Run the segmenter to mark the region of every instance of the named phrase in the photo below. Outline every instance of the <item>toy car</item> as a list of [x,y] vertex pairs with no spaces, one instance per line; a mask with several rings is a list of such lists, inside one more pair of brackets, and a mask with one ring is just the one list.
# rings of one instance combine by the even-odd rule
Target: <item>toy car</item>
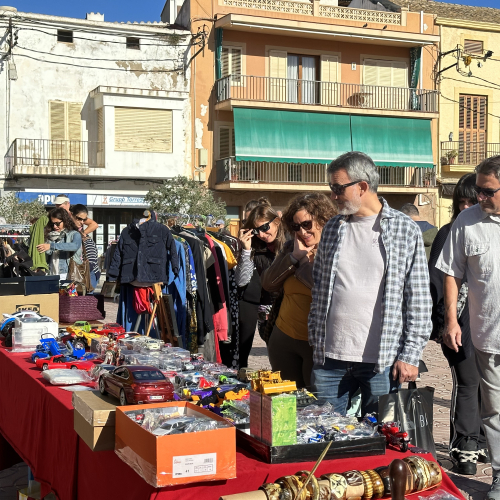
[[398,425],[394,422],[387,422],[382,424],[379,430],[386,438],[387,444],[399,448],[403,452],[408,451],[408,447],[410,440],[408,436],[408,433],[400,430]]
[[91,325],[86,321],[76,321],[73,325],[73,327],[78,328],[87,332],[90,332],[92,329]]
[[102,326],[102,328],[96,329],[95,328],[91,330],[92,333],[100,335],[105,335],[109,337],[113,337],[117,334],[123,334],[126,332],[124,328],[120,325],[117,323],[107,323]]
[[165,422],[157,429],[152,434],[158,435],[162,435],[182,433],[186,426],[196,420],[194,417],[181,417],[177,418],[172,418]]
[[111,372],[102,374],[99,379],[99,391],[104,395],[108,393],[118,398],[121,405],[150,403],[166,401],[172,401],[174,398],[174,388],[171,382],[156,368],[150,366],[134,365],[125,365],[117,368]]
[[159,340],[147,337],[143,338],[137,341],[140,342],[141,346],[149,350],[153,350],[157,351],[161,350],[161,343]]
[[76,359],[84,357],[89,360],[90,355],[85,353],[85,345],[80,341],[76,341],[72,342],[68,340],[65,346],[63,343],[57,342],[55,338],[50,334],[43,334],[40,339],[40,344],[36,347],[36,351],[32,354],[31,358],[34,363],[38,359],[49,358],[50,356],[54,356],[62,354],[71,356]]
[[35,361],[37,367],[42,369],[44,371],[49,369],[62,368],[75,369],[88,370],[94,367],[94,363],[90,361],[86,360],[77,360],[64,355],[58,355],[47,358],[40,358]]
[[101,336],[91,332],[88,332],[79,328],[72,326],[66,328],[69,334],[61,338],[64,341],[73,339],[80,339],[89,347],[91,346],[91,342],[93,338],[99,339]]
[[4,319],[0,325],[0,334],[6,337],[10,334],[16,318],[22,319],[29,318],[34,318],[38,319],[42,317],[41,315],[31,310],[24,310],[11,314],[3,313],[3,317]]

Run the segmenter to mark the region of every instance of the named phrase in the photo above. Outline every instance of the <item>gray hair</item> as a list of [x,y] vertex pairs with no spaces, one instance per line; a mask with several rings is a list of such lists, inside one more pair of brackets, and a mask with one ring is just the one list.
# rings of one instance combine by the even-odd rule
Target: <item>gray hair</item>
[[327,169],[327,174],[330,175],[340,170],[345,170],[348,176],[351,181],[364,181],[369,185],[369,190],[375,193],[377,192],[379,180],[379,176],[376,165],[370,157],[364,153],[357,151],[351,151],[343,154],[331,162]]
[[410,217],[413,216],[420,216],[419,211],[417,207],[413,204],[409,203],[405,203],[400,209],[401,212],[406,215]]
[[500,155],[496,155],[486,159],[481,162],[475,169],[477,174],[489,175],[493,174],[500,181]]

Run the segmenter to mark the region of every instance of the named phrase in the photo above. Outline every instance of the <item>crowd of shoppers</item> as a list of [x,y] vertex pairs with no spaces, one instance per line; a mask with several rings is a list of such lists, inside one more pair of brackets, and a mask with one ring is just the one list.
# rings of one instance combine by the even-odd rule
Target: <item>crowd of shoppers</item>
[[361,152],[349,152],[332,161],[327,171],[333,204],[323,195],[314,193],[296,196],[280,214],[267,200],[252,200],[246,207],[240,239],[243,249],[236,271],[242,291],[240,304],[242,341],[240,366],[246,366],[258,317],[260,332],[267,344],[272,369],[281,372],[283,378],[297,381],[297,386],[311,388],[321,400],[331,402],[337,411],[345,415],[355,391],[361,391],[362,414],[378,411],[378,397],[417,379],[423,350],[430,337],[440,343],[451,370],[453,382],[452,404],[450,412],[450,455],[456,462],[460,474],[475,474],[477,461],[492,462],[493,482],[486,500],[500,500],[500,347],[498,293],[500,262],[494,258],[500,245],[500,155],[484,160],[473,173],[461,178],[454,190],[452,221],[440,229],[422,220],[416,205],[406,204],[397,211],[377,194],[378,171],[371,158]]

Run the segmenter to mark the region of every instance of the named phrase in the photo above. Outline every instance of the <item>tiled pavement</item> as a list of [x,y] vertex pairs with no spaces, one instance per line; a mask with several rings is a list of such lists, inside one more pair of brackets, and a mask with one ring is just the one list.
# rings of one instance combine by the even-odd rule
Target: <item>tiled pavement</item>
[[[450,370],[439,346],[430,341],[424,352],[423,358],[430,372],[422,375],[419,385],[427,385],[435,388],[434,399],[434,435],[439,463],[446,469],[448,474],[467,499],[476,500],[482,500],[488,490],[491,483],[491,468],[489,464],[478,464],[478,470],[476,476],[460,476],[454,472],[453,465],[448,456],[449,424],[449,412],[452,383]],[[16,492],[27,485],[27,465],[19,464],[11,468],[0,472],[0,500],[17,500]],[[270,368],[265,344],[256,333],[252,351],[249,360],[249,366],[254,369],[261,368]],[[116,316],[117,305],[107,299],[106,309],[108,314],[108,321],[113,321]]]

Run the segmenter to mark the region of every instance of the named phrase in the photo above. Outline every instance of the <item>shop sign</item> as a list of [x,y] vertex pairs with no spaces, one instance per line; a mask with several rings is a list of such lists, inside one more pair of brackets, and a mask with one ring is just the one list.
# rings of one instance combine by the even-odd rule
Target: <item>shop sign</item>
[[17,194],[18,198],[22,201],[31,201],[38,200],[45,205],[54,205],[54,201],[58,194],[65,194],[69,197],[71,205],[80,204],[87,205],[87,194],[73,193],[65,193],[62,190],[61,193],[32,192],[18,192]]
[[132,196],[110,195],[89,195],[89,204],[92,204],[92,206],[101,206],[105,207],[107,206],[111,207],[118,206],[132,206],[147,207],[148,205],[144,199],[146,197],[139,195]]

